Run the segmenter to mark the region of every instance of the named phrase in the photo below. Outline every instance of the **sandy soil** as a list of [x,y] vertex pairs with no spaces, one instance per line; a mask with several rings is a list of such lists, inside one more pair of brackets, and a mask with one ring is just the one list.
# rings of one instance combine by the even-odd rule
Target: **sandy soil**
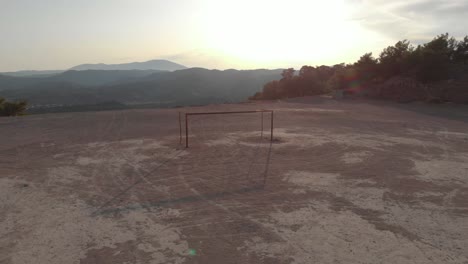
[[[362,101],[338,101],[322,98],[302,98],[285,101],[208,106],[181,109],[120,111],[54,114],[0,119],[0,264],[124,263],[468,263],[468,107],[452,105],[403,105]],[[190,117],[190,149],[179,145],[178,111],[218,111],[272,109],[275,117],[274,142],[269,141],[269,115],[264,113],[264,132],[261,136],[260,114]]]

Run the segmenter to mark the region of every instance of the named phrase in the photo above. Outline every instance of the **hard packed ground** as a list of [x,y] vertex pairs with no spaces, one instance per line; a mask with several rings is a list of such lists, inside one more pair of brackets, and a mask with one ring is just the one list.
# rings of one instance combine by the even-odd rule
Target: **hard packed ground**
[[[337,101],[325,98],[302,98],[287,101],[220,105],[162,110],[140,110],[55,114],[0,119],[0,264],[116,263],[468,263],[468,108],[464,106],[411,104],[404,105],[365,101]],[[256,109],[274,109],[274,138],[270,143],[270,115],[265,112],[261,134],[261,113],[214,116],[190,116],[189,121],[189,149],[180,144],[178,112],[236,111]]]

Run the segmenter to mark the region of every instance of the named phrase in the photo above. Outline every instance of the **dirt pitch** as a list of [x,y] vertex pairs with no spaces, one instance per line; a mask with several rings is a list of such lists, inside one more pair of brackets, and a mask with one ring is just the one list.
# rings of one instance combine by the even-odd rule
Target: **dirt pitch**
[[[115,111],[108,112],[55,114],[0,119],[0,264],[128,263],[468,263],[468,108],[461,106],[430,106],[419,104],[404,105],[359,101],[336,101],[324,98],[303,98],[287,101],[197,107],[188,109]],[[214,111],[249,110],[261,108],[275,110],[275,141],[269,143],[266,116],[264,139],[259,136],[259,115],[197,117],[191,120],[191,148],[179,147],[177,111]]]

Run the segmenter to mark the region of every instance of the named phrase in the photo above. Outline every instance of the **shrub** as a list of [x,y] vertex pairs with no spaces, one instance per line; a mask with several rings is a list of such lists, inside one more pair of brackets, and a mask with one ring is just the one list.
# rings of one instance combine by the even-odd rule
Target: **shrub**
[[10,102],[5,100],[4,98],[0,98],[0,116],[13,116],[24,115],[25,112],[27,107],[27,102],[25,101]]

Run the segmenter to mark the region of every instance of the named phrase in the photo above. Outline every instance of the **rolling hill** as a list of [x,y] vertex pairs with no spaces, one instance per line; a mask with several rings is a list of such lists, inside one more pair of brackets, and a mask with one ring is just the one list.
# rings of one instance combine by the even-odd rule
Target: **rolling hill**
[[93,70],[81,71],[70,71],[54,76],[46,78],[20,78],[0,75],[0,96],[12,100],[27,100],[32,108],[42,108],[80,106],[114,102],[131,106],[140,105],[148,105],[154,107],[165,107],[243,101],[256,92],[260,91],[265,83],[279,78],[282,70],[227,70],[223,71],[217,70],[209,70],[201,68],[192,68],[172,72],[138,71],[97,71]]
[[50,78],[50,80],[57,81],[66,82],[70,82],[86,86],[98,86],[102,85],[115,84],[135,80],[139,78],[145,77],[160,71],[156,70],[86,70],[80,71],[74,70],[70,70],[63,73]]
[[61,73],[46,77],[41,76],[29,77],[17,77],[5,75],[0,75],[0,90],[29,88],[40,87],[45,84],[56,83],[72,83],[85,86],[97,86],[109,84],[114,84],[129,81],[148,76],[154,73],[161,72],[157,70],[84,70],[82,71],[71,70]]

